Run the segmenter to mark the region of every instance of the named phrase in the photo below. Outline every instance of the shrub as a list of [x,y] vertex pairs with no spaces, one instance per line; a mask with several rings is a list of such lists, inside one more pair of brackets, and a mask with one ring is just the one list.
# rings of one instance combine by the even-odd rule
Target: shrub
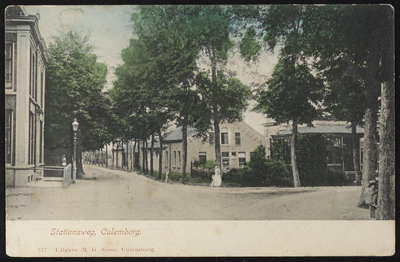
[[266,177],[264,183],[266,186],[287,187],[292,186],[293,184],[291,176],[291,174],[288,169],[288,167],[284,161],[280,159],[276,160],[271,158],[270,159],[266,159],[265,163],[266,169],[265,168]]
[[205,164],[204,163],[203,168],[207,169],[211,169],[215,168],[215,164],[213,160],[207,160]]

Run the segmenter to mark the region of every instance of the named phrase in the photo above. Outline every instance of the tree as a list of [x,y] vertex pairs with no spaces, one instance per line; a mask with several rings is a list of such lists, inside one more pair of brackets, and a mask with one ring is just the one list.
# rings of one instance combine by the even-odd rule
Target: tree
[[211,70],[199,72],[196,77],[196,86],[201,96],[201,99],[206,103],[209,108],[215,135],[215,144],[216,164],[223,170],[221,161],[220,142],[220,130],[219,125],[225,121],[232,122],[241,119],[241,112],[247,107],[247,100],[250,95],[250,88],[244,85],[237,78],[228,78],[225,72],[217,67],[222,67],[228,58],[228,50],[233,47],[234,42],[230,40],[231,22],[232,13],[229,7],[216,5],[214,6],[202,6],[193,20],[193,30],[197,35],[197,39],[203,55],[206,59]]
[[[140,12],[132,16],[135,32],[139,38],[139,41],[145,46],[149,58],[146,70],[157,73],[152,78],[142,79],[150,88],[165,89],[157,95],[152,97],[152,106],[157,105],[167,111],[170,120],[176,119],[178,124],[182,124],[182,128],[184,141],[183,148],[183,154],[182,183],[185,183],[185,175],[187,160],[187,129],[189,118],[191,103],[193,97],[190,88],[192,84],[193,72],[196,65],[196,59],[198,48],[191,31],[189,27],[185,25],[187,21],[187,11],[191,7],[173,6],[162,6],[146,7],[140,7]],[[154,103],[154,97],[159,98],[158,103]],[[161,140],[161,133],[158,134]],[[150,72],[144,72],[145,75]]]
[[383,78],[384,81],[382,85],[381,98],[381,122],[379,154],[379,164],[380,162],[379,173],[378,202],[377,219],[382,220],[395,220],[395,202],[396,198],[395,191],[395,110],[395,97],[394,74],[394,43],[393,10],[389,6],[386,10],[389,22],[383,33],[385,41],[387,44],[387,50],[383,53],[382,62],[385,66],[385,71],[386,75]]
[[353,163],[356,176],[356,183],[361,184],[361,175],[359,167],[359,145],[356,134],[356,125],[363,125],[363,118],[365,110],[365,105],[366,101],[362,86],[358,83],[353,82],[352,78],[346,75],[347,66],[345,61],[341,59],[337,59],[324,74],[327,80],[329,88],[326,96],[324,100],[325,110],[335,117],[338,120],[350,122],[352,135],[352,147]]
[[323,98],[324,86],[321,79],[313,76],[306,64],[297,64],[293,63],[293,55],[285,57],[281,57],[274,69],[271,79],[267,81],[268,89],[260,91],[255,110],[261,111],[278,122],[287,122],[292,121],[291,154],[291,159],[294,187],[301,187],[300,179],[296,159],[296,148],[297,130],[298,124],[306,124],[311,125],[312,121],[317,115],[317,108],[314,106]]
[[[238,14],[257,19],[260,35],[272,50],[276,43],[284,41],[297,26],[301,29],[302,37],[297,41],[305,55],[312,56],[315,60],[315,67],[320,70],[330,70],[330,65],[339,59],[345,60],[347,66],[346,75],[351,77],[352,81],[361,85],[366,99],[364,117],[364,152],[362,180],[362,185],[359,206],[365,205],[364,197],[369,180],[374,179],[377,165],[377,144],[378,140],[377,127],[377,114],[379,106],[378,98],[380,94],[380,84],[384,81],[391,85],[393,76],[383,72],[391,72],[393,56],[393,9],[388,5],[327,5],[323,6],[307,5],[286,6],[280,5],[262,7],[258,16],[253,13],[251,17],[246,11]],[[387,181],[391,175],[389,170],[382,175],[382,179]],[[383,89],[390,92],[393,88]],[[393,121],[389,117],[387,121]],[[382,154],[388,153],[383,150]]]
[[[100,148],[112,138],[108,128],[112,125],[112,120],[109,108],[110,102],[102,92],[103,87],[106,81],[107,67],[103,64],[96,62],[96,56],[90,53],[92,47],[88,43],[88,37],[82,37],[73,31],[67,33],[54,38],[54,43],[49,44],[49,59],[46,71],[46,107],[45,136],[44,143],[46,149],[53,149],[59,147],[72,147],[72,129],[71,124],[76,116],[80,124],[79,129],[80,142],[78,152],[81,148],[85,150]],[[78,165],[78,175],[83,172],[82,167]],[[82,162],[78,158],[78,163]],[[81,154],[77,154],[79,158]]]
[[[233,113],[236,109],[240,111],[245,107],[246,103],[240,99],[240,103],[221,106],[223,98],[229,97],[231,102],[235,103],[238,99],[230,97],[231,93],[244,98],[249,94],[245,92],[237,92],[243,87],[237,79],[226,80],[221,71],[217,84],[217,59],[227,60],[227,50],[232,44],[229,38],[228,26],[229,22],[229,15],[222,7],[212,6],[207,7],[197,6],[160,6],[150,7],[142,6],[139,13],[133,15],[135,31],[138,41],[147,48],[140,55],[147,54],[150,58],[148,62],[140,64],[140,69],[144,71],[142,75],[147,75],[147,79],[143,78],[143,84],[155,86],[168,90],[160,97],[162,105],[175,115],[178,125],[182,125],[183,139],[183,157],[182,180],[184,184],[187,159],[187,126],[193,126],[204,132],[210,125],[210,118],[213,119],[216,136],[218,140],[216,144],[216,157],[221,167],[219,144],[219,123],[223,120],[232,118],[232,121],[241,117],[239,112]],[[197,58],[203,49],[211,60],[212,67],[211,82],[215,90],[205,90],[201,85],[194,81]],[[203,83],[208,81],[205,72],[195,79],[204,79]],[[215,95],[212,99],[204,100],[205,96],[211,97]],[[230,93],[224,89],[233,87]],[[198,87],[197,91],[193,88],[195,83]],[[225,115],[219,117],[220,112]]]
[[[388,5],[355,5],[349,6],[343,5],[331,7],[318,8],[310,8],[309,19],[305,22],[310,42],[311,51],[321,58],[321,63],[327,65],[330,70],[329,65],[339,59],[346,61],[347,66],[346,75],[352,78],[353,82],[361,85],[366,99],[364,117],[364,152],[361,195],[358,206],[365,206],[365,195],[369,181],[375,179],[377,167],[378,137],[377,127],[379,102],[378,98],[381,90],[381,83],[385,81],[392,84],[392,75],[386,73],[390,71],[393,54],[393,32],[393,9]],[[321,41],[323,49],[315,50],[314,41]],[[318,23],[321,19],[333,21],[329,26]],[[384,176],[391,176],[387,172]],[[386,90],[394,90],[390,88]]]

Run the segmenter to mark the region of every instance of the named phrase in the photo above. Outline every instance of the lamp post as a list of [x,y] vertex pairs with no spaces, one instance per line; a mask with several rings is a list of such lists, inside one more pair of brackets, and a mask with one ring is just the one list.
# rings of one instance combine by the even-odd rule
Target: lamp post
[[74,146],[73,163],[73,171],[72,183],[76,183],[76,169],[77,171],[76,164],[76,156],[77,138],[77,134],[79,123],[78,123],[76,118],[75,118],[73,123],[72,124],[73,131],[74,135]]

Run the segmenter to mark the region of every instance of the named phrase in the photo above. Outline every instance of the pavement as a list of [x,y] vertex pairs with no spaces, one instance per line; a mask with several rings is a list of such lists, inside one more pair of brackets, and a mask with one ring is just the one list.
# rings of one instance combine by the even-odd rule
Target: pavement
[[340,187],[266,188],[217,188],[166,183],[148,178],[135,172],[106,169],[98,166],[84,165],[85,175],[75,183],[65,188],[38,187],[12,188],[6,188],[6,213],[7,219],[14,220],[374,220],[369,217],[369,210],[356,207],[360,193],[361,187],[354,186]]

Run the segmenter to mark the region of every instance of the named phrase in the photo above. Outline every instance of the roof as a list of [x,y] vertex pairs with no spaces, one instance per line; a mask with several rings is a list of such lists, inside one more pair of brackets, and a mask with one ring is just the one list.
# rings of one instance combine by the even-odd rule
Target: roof
[[[182,127],[180,127],[173,130],[169,133],[163,139],[163,141],[169,141],[182,140]],[[197,129],[195,128],[187,128],[187,135],[188,137],[196,133],[197,131]]]
[[[351,129],[349,125],[337,124],[329,124],[325,125],[320,125],[313,127],[299,127],[298,129],[298,133],[300,134],[304,134],[308,133],[313,134],[351,134]],[[288,135],[292,134],[292,130],[288,128],[288,130],[279,131],[277,135]],[[362,128],[358,126],[356,128],[356,133],[359,134],[363,134],[364,132],[363,128]]]

